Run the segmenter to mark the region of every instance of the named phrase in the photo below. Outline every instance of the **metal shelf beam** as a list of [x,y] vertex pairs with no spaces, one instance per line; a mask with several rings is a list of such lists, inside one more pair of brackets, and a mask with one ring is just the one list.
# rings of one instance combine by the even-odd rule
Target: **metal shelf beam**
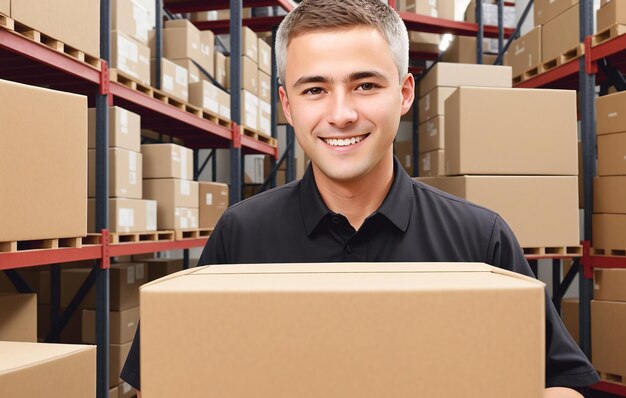
[[[230,5],[229,0],[213,0],[209,2],[201,0],[178,1],[164,0],[165,6],[171,13],[184,13],[205,11],[229,9]],[[297,5],[293,2],[288,0],[244,0],[241,7],[257,7],[278,6],[282,7],[285,11],[290,11]]]

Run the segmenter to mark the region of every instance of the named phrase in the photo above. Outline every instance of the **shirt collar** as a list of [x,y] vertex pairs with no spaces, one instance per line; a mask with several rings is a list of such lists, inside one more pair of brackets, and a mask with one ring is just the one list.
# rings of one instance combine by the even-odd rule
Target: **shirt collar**
[[[385,217],[399,229],[404,232],[407,230],[411,214],[413,201],[412,198],[412,183],[410,178],[394,155],[394,178],[391,188],[377,212]],[[326,215],[332,213],[325,204],[315,182],[312,166],[309,165],[300,183],[301,187],[300,192],[300,201],[306,234],[310,236],[322,220]]]

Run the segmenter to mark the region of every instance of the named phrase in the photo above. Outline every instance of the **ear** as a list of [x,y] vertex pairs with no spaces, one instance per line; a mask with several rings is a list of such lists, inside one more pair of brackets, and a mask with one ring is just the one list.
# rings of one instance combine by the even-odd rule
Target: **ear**
[[291,126],[293,126],[289,101],[286,91],[283,86],[279,86],[279,96],[282,107],[282,109],[286,119]]
[[401,116],[405,114],[410,110],[414,100],[415,96],[415,81],[413,75],[409,72],[404,78],[402,83],[401,90],[402,97]]

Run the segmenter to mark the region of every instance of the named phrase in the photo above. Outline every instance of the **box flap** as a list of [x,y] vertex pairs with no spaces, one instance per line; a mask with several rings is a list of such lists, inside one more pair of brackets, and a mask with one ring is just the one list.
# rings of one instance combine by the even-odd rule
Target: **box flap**
[[2,354],[0,357],[0,374],[11,372],[24,367],[32,366],[33,364],[42,363],[53,360],[80,352],[90,350],[95,350],[97,346],[89,345],[67,344],[54,344],[0,341],[0,351]]

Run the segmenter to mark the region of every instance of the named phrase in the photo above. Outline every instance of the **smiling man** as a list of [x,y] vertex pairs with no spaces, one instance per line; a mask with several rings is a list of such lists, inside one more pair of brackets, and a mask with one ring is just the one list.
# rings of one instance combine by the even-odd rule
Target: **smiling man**
[[[408,36],[405,26],[395,11],[379,0],[305,0],[286,17],[279,28],[275,51],[281,83],[280,98],[286,118],[294,128],[298,141],[312,161],[303,179],[255,196],[229,208],[219,221],[202,254],[199,264],[338,262],[483,262],[527,275],[533,275],[514,235],[498,214],[412,180],[393,156],[393,143],[401,116],[409,110],[414,99],[414,78],[408,71]],[[573,388],[594,384],[599,378],[584,355],[569,336],[551,302],[546,299],[546,397],[581,397]],[[139,389],[139,341],[137,337],[121,376]]]

